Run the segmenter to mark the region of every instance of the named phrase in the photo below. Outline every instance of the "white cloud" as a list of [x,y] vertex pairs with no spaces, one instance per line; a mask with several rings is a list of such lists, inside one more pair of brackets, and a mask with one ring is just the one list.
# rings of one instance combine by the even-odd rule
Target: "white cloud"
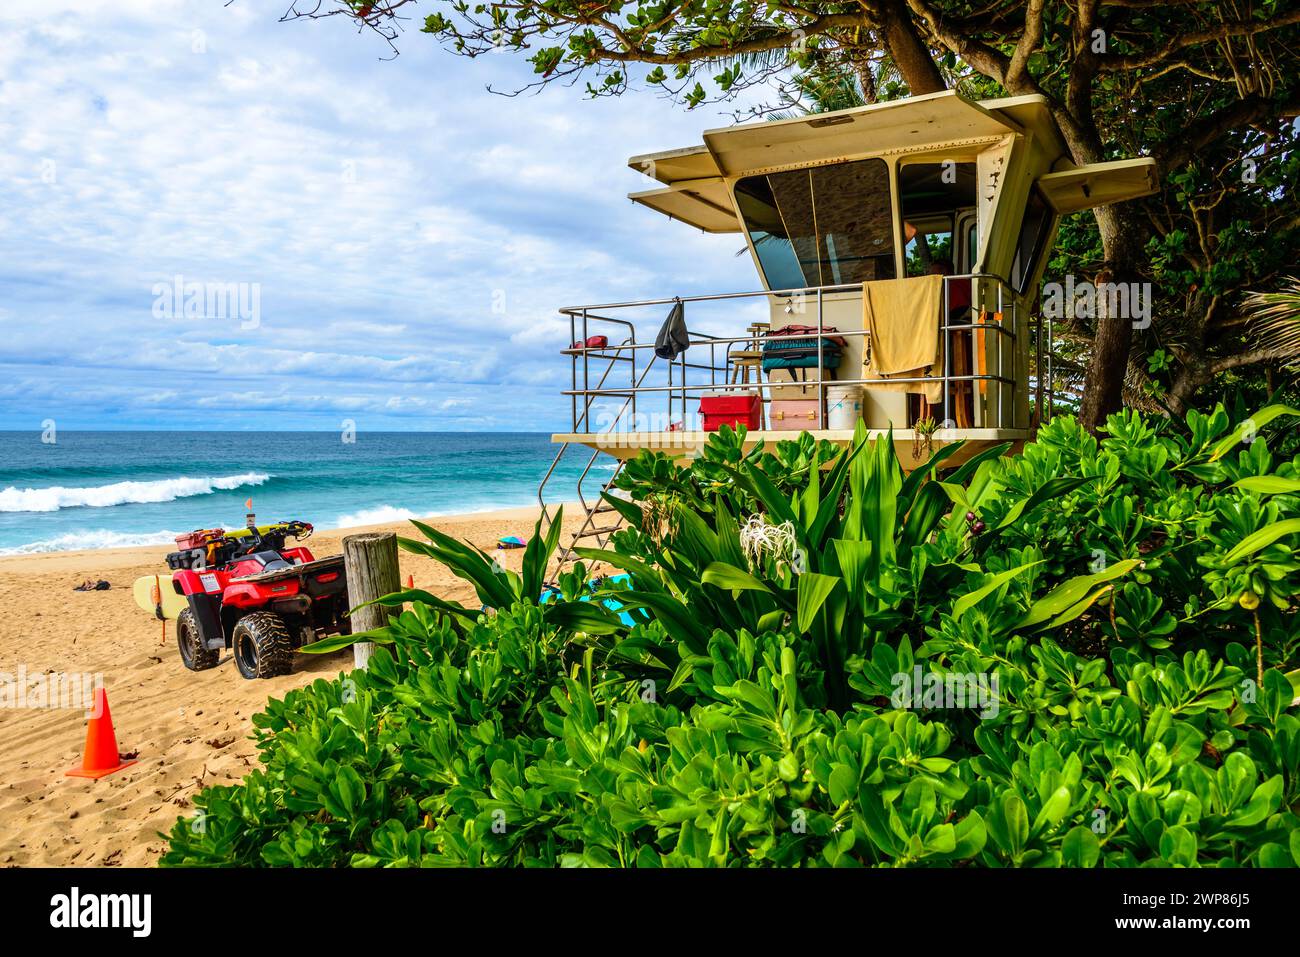
[[[634,153],[689,144],[721,120],[713,113],[688,114],[645,93],[623,101],[588,101],[574,88],[511,99],[485,92],[529,82],[529,67],[511,56],[458,60],[419,32],[408,33],[397,61],[337,20],[284,24],[259,4],[216,5],[204,0],[121,0],[105,6],[53,0],[37,18],[11,5],[0,13],[0,317],[0,427],[26,427],[46,416],[74,427],[312,427],[341,411],[361,411],[402,427],[550,428],[567,418],[567,322],[554,311],[561,305],[753,287],[749,263],[735,258],[736,237],[709,237],[631,205],[624,194],[645,185],[624,163]],[[250,330],[228,321],[159,322],[151,315],[152,287],[179,274],[198,281],[259,283],[262,325]]]

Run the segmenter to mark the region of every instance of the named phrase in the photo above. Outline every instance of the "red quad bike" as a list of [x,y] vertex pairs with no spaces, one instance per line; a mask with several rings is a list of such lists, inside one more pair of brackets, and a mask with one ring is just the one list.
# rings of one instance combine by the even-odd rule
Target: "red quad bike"
[[166,556],[176,592],[187,597],[188,606],[177,618],[177,640],[182,661],[189,670],[200,671],[216,666],[223,649],[229,648],[243,678],[268,678],[290,672],[293,650],[328,634],[350,634],[349,609],[343,555],[317,560],[304,546],[286,547],[286,538],[306,539],[314,526],[297,520],[229,531],[221,529],[199,530],[176,539],[180,550]]

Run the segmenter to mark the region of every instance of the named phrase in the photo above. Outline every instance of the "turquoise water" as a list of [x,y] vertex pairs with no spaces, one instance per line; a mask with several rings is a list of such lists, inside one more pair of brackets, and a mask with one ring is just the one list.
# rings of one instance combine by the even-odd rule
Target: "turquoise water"
[[[176,534],[201,527],[244,525],[244,501],[251,497],[260,522],[296,518],[327,528],[400,520],[405,517],[457,514],[536,504],[537,487],[558,449],[541,433],[360,433],[349,443],[336,432],[58,432],[55,443],[44,443],[39,432],[0,432],[0,555],[171,542]],[[574,501],[578,475],[588,456],[574,449],[548,486],[547,502]],[[587,489],[593,496],[612,469],[614,460],[603,456],[589,476]],[[527,537],[531,528],[502,528],[502,533]]]

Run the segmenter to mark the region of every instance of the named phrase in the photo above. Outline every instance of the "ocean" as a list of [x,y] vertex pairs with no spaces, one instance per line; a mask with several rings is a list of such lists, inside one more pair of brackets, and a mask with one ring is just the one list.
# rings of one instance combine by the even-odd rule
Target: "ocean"
[[[351,443],[335,432],[58,432],[53,443],[43,442],[41,432],[0,432],[0,555],[168,543],[178,534],[202,527],[241,527],[244,523],[245,501],[251,497],[259,522],[299,518],[323,529],[401,520],[410,517],[462,514],[536,504],[538,485],[558,450],[546,433],[358,433]],[[547,503],[575,501],[578,475],[590,454],[574,447],[547,486]],[[593,497],[613,470],[614,460],[603,455],[589,474],[585,488]],[[501,530],[527,539],[531,527]]]

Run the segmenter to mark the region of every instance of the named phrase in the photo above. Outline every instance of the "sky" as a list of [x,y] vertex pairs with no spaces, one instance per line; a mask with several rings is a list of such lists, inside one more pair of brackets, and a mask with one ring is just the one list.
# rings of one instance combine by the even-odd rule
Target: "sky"
[[656,185],[626,166],[628,156],[700,143],[702,131],[732,122],[722,106],[685,110],[644,89],[616,99],[589,100],[580,88],[553,88],[508,99],[485,89],[515,89],[532,80],[530,65],[508,52],[467,61],[412,27],[400,41],[401,56],[341,18],[280,24],[282,6],[260,0],[50,0],[0,7],[0,429],[323,429],[472,431],[563,430],[568,428],[568,322],[556,313],[559,306],[756,289],[759,283],[739,236],[711,236],[628,202],[626,193]]

